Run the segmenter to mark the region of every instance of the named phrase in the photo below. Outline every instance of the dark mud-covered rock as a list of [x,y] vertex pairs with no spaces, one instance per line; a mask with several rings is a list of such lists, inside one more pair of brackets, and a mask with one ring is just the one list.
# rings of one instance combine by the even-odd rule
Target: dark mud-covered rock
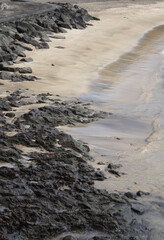
[[149,192],[139,191],[135,194],[140,197],[145,195],[149,195],[150,193]]
[[[103,172],[97,171],[88,163],[93,159],[89,155],[89,148],[85,143],[75,140],[69,135],[58,130],[56,126],[68,124],[75,124],[92,121],[109,115],[104,113],[96,113],[88,108],[82,103],[78,101],[74,101],[68,102],[53,98],[52,94],[46,94],[35,96],[36,101],[43,99],[46,105],[51,100],[51,106],[47,106],[31,110],[19,117],[15,114],[15,123],[8,124],[4,115],[5,111],[12,112],[13,108],[19,110],[19,106],[22,106],[30,102],[28,96],[25,97],[21,91],[17,91],[1,99],[1,105],[0,112],[2,119],[0,133],[0,235],[2,240],[19,239],[48,239],[53,236],[66,232],[77,231],[98,231],[106,233],[110,236],[108,239],[118,240],[119,239],[126,240],[136,236],[141,236],[140,239],[145,239],[144,231],[144,227],[139,224],[135,225],[135,218],[142,212],[138,205],[130,203],[124,195],[111,193],[94,188],[94,180],[104,180]],[[94,239],[104,239],[102,238],[91,238]],[[66,236],[70,239],[74,237]]]
[[16,115],[14,113],[10,112],[11,113],[6,113],[6,115],[4,115],[10,118],[14,117]]
[[121,173],[115,170],[111,169],[109,170],[108,171],[108,172],[116,176],[116,177],[120,177],[121,175]]
[[75,240],[78,239],[70,235],[67,236],[62,239],[65,240]]
[[63,49],[65,48],[61,46],[57,46],[54,48]]
[[3,71],[1,72],[0,73],[0,79],[5,80],[11,80],[11,73]]
[[143,205],[139,203],[134,202],[136,203],[132,203],[131,205],[131,209],[136,213],[140,215],[144,214],[145,209]]
[[108,172],[116,176],[116,177],[120,177],[120,176],[125,174],[126,173],[119,172],[117,169],[121,168],[123,166],[121,164],[117,164],[109,163],[107,167],[108,168]]
[[74,124],[75,122],[82,123],[88,123],[95,120],[99,118],[103,118],[108,116],[108,114],[103,112],[96,113],[96,112],[90,110],[86,107],[81,106],[77,104],[76,105],[56,106],[51,105],[32,110],[30,112],[23,115],[17,120],[16,124],[20,124],[18,123],[20,122],[27,125],[38,124],[42,125],[43,124],[47,124],[50,126],[57,126],[61,125]]
[[[31,75],[27,75],[16,73],[12,74],[8,72],[3,72],[5,71],[1,72],[0,73],[0,79],[5,80],[11,80],[13,82],[17,82],[30,81],[34,81],[38,79],[37,77]],[[29,68],[24,68],[17,70],[22,73],[31,73],[32,70]]]
[[29,67],[25,67],[21,68],[17,67],[13,67],[7,63],[1,63],[0,66],[0,70],[2,71],[1,74],[1,78],[5,80],[6,80],[5,78],[5,73],[7,77],[6,78],[11,78],[10,76],[12,75],[8,73],[8,76],[6,72],[11,72],[15,73],[13,72],[26,73],[32,73],[32,69]]
[[88,239],[91,240],[110,240],[110,238],[109,237],[97,236],[93,236],[95,237]]
[[40,41],[47,42],[51,42],[51,41],[45,32],[41,32],[40,35]]
[[117,169],[122,167],[122,165],[121,164],[117,164],[109,163],[108,166],[109,169]]
[[19,73],[32,73],[32,69],[29,67],[26,67],[22,68],[18,68]]
[[136,199],[136,194],[130,192],[127,192],[124,194],[127,198],[132,199]]

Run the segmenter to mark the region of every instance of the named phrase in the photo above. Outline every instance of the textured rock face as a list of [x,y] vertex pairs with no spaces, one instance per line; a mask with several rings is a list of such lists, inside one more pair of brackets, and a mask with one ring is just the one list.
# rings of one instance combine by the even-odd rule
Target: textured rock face
[[[89,148],[85,143],[76,140],[66,133],[59,131],[57,127],[63,125],[72,125],[88,123],[98,119],[110,117],[110,113],[96,112],[90,109],[83,103],[78,100],[64,101],[50,94],[40,94],[32,97],[25,92],[16,91],[3,98],[0,98],[0,240],[25,240],[42,239],[46,240],[63,232],[79,231],[100,231],[103,236],[94,236],[88,239],[93,240],[105,240],[109,239],[116,240],[145,240],[146,231],[143,225],[136,221],[138,215],[143,213],[142,208],[135,203],[137,196],[141,196],[144,192],[140,192],[134,196],[130,193],[122,194],[110,193],[94,188],[94,180],[102,181],[106,178],[101,171],[96,171],[88,163],[93,160],[89,153]],[[33,51],[28,44],[32,44],[36,49],[48,48],[49,36],[62,39],[62,35],[56,36],[51,33],[61,33],[70,28],[82,29],[86,27],[89,20],[98,20],[89,15],[86,10],[67,4],[51,4],[51,11],[39,12],[20,18],[15,18],[10,22],[3,22],[0,26],[0,79],[17,82],[38,80],[35,76],[30,75],[33,69],[13,67],[17,57],[21,57],[20,62],[31,62],[32,58],[26,58],[24,50]],[[20,107],[25,107],[26,105],[32,108],[22,115],[17,115]],[[114,174],[121,174],[115,170],[120,167],[110,164],[107,169]],[[69,235],[63,237],[63,239],[82,239]],[[33,104],[38,105],[34,110]]]
[[[69,135],[59,131],[56,127],[60,125],[84,123],[96,120],[99,118],[110,117],[110,114],[101,112],[97,113],[92,110],[87,108],[83,103],[77,100],[69,102],[64,101],[49,94],[41,94],[35,97],[34,101],[26,94],[26,98],[22,92],[18,91],[0,99],[0,121],[1,125],[0,136],[0,235],[2,240],[17,239],[17,240],[45,239],[63,232],[74,231],[94,230],[104,232],[109,237],[94,237],[89,239],[137,239],[135,235],[142,236],[138,239],[145,239],[140,230],[141,226],[137,223],[137,230],[135,220],[137,215],[142,213],[137,211],[138,207],[129,202],[129,195],[110,194],[105,191],[94,189],[94,180],[104,181],[105,175],[100,171],[95,171],[88,163],[93,160],[89,155],[89,147],[81,141],[76,141]],[[13,111],[22,106],[33,104],[45,103],[45,107],[39,107],[28,112],[18,117]],[[67,236],[63,239],[78,239],[71,236]],[[8,122],[8,118],[13,120]]]

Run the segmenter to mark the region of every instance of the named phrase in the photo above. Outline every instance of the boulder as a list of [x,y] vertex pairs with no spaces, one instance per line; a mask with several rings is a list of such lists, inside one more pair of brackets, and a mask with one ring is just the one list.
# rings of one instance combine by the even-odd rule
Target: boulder
[[19,73],[32,73],[32,69],[29,67],[25,67],[21,68],[18,68]]

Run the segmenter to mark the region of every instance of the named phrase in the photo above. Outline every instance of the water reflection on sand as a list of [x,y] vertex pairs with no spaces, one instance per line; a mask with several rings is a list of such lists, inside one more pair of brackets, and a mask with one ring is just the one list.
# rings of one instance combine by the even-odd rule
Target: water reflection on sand
[[[112,112],[113,116],[109,119],[93,123],[82,127],[66,128],[64,129],[77,138],[87,142],[91,148],[91,154],[95,157],[94,167],[104,170],[107,176],[107,180],[95,183],[97,188],[104,188],[110,191],[130,191],[135,192],[139,190],[150,192],[150,196],[141,199],[147,204],[149,211],[143,216],[152,229],[150,235],[150,239],[155,240],[164,240],[164,234],[163,230],[164,222],[164,212],[163,208],[164,200],[164,163],[163,159],[164,153],[164,112],[163,108],[164,100],[164,56],[163,52],[164,46],[164,26],[160,26],[146,34],[137,47],[134,48],[132,52],[121,56],[119,60],[109,65],[101,72],[98,80],[92,84],[90,91],[82,96],[82,100],[92,100],[95,108]],[[121,172],[126,173],[119,178],[107,172],[107,165],[109,162],[117,164],[122,164]],[[103,161],[103,165],[98,164]]]

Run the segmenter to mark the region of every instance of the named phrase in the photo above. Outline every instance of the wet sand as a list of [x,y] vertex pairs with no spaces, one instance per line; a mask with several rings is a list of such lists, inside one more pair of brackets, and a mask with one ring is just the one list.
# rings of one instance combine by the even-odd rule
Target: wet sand
[[[49,50],[35,50],[32,52],[27,52],[28,56],[32,57],[34,61],[30,63],[22,64],[22,66],[30,66],[33,70],[33,74],[41,78],[41,80],[32,83],[20,83],[19,88],[28,88],[33,91],[38,93],[41,92],[49,92],[66,96],[79,96],[87,92],[92,81],[94,81],[98,76],[100,70],[104,66],[116,60],[122,54],[133,48],[144,33],[158,25],[163,24],[163,15],[164,3],[160,2],[159,3],[146,5],[129,5],[125,7],[110,8],[105,10],[91,12],[94,16],[99,17],[102,21],[93,22],[93,26],[88,26],[88,28],[84,30],[68,30],[68,32],[61,35],[66,37],[66,39],[52,39]],[[10,83],[9,81],[7,88],[17,89],[18,84]],[[63,47],[63,49],[55,48],[59,46]],[[99,6],[100,3],[94,3],[94,7],[96,4]],[[90,3],[86,3],[88,4],[90,9]],[[107,3],[103,3],[105,7]],[[56,66],[52,66],[53,63]]]
[[[9,82],[2,86],[2,94],[5,95],[5,89],[11,89],[13,91],[19,88],[24,89],[28,88],[33,93],[37,93],[49,92],[55,94],[59,94],[66,97],[78,97],[89,92],[91,84],[97,79],[102,69],[107,65],[117,60],[123,54],[130,51],[138,42],[145,32],[155,27],[164,23],[163,16],[164,3],[160,3],[147,5],[130,5],[123,7],[111,8],[104,10],[105,3],[101,5],[101,11],[97,11],[94,6],[93,14],[102,20],[98,22],[93,22],[93,25],[84,30],[73,30],[61,35],[66,37],[66,39],[54,39],[50,44],[50,49],[46,50],[35,50],[26,54],[34,59],[33,63],[19,64],[19,67],[27,66],[33,68],[33,74],[42,79],[34,82],[13,83]],[[96,146],[95,149],[91,147],[92,153],[95,158],[99,156],[99,161],[106,161],[107,164],[110,158],[114,163],[118,160],[123,164],[123,174],[125,170],[125,175],[122,175],[119,182],[116,178],[111,182],[106,182],[95,185],[100,188],[105,188],[111,191],[120,191],[125,190],[121,187],[125,184],[127,186],[126,190],[135,191],[140,189],[146,191],[143,187],[142,182],[137,173],[145,169],[145,173],[149,178],[146,180],[151,181],[151,176],[148,176],[149,169],[147,169],[145,163],[138,165],[138,160],[142,160],[139,156],[133,166],[138,167],[138,172],[134,169],[130,173],[134,178],[129,182],[129,175],[126,174],[129,170],[129,159],[136,153],[136,149],[140,149],[140,153],[146,149],[141,149],[146,138],[148,142],[153,138],[152,125],[157,130],[159,122],[154,119],[154,125],[149,122],[142,120],[111,116],[111,120],[105,120],[97,123],[93,126],[91,123],[86,130],[91,135],[86,137],[88,142]],[[104,166],[99,165],[96,161],[92,166],[104,170]],[[73,135],[85,139],[82,135],[86,132],[83,130],[76,135]],[[115,159],[111,159],[113,152],[117,152]],[[141,95],[145,100],[148,101],[147,96]],[[84,5],[91,7],[90,2]],[[104,139],[104,132],[108,136]],[[118,88],[118,97],[121,96]],[[100,150],[99,145],[99,139],[101,144]],[[101,3],[96,3],[98,7]],[[95,135],[95,128],[96,130],[96,138]],[[154,168],[158,165],[153,165]]]
[[[161,160],[161,153],[159,153],[159,165],[153,158],[153,154],[163,149],[163,113],[162,109],[163,99],[163,87],[162,83],[163,65],[163,54],[161,54],[164,46],[163,44],[164,34],[163,36],[164,25],[147,33],[137,46],[129,53],[122,55],[119,60],[107,66],[100,72],[98,80],[91,85],[89,93],[82,95],[82,99],[86,101],[93,101],[92,105],[98,110],[110,111],[114,114],[109,119],[94,123],[92,123],[87,126],[71,128],[65,127],[64,129],[77,138],[79,138],[89,143],[92,149],[92,154],[96,160],[96,164],[92,163],[95,167],[104,169],[104,166],[99,166],[98,162],[105,161],[105,165],[110,161],[123,164],[126,175],[120,178],[115,178],[111,182],[109,178],[106,182],[97,183],[100,188],[104,187],[110,191],[122,191],[126,190],[135,191],[141,188],[149,192],[160,192],[162,185],[159,184],[159,176],[163,174],[163,169],[159,168]],[[153,159],[149,162],[149,158]],[[143,159],[147,159],[144,163]],[[117,188],[114,184],[117,183]],[[154,164],[157,164],[156,168]]]
[[[86,101],[91,100],[96,109],[110,111],[114,114],[108,119],[87,125],[73,128],[64,127],[64,130],[75,137],[88,143],[91,148],[91,153],[96,161],[92,164],[96,169],[100,169],[105,172],[107,179],[102,182],[96,181],[96,187],[102,189],[106,189],[110,192],[120,192],[125,191],[136,192],[140,190],[150,193],[150,197],[142,198],[141,202],[145,205],[146,212],[142,219],[148,223],[149,227],[155,230],[150,231],[150,239],[162,240],[164,236],[163,227],[163,210],[161,207],[164,201],[163,180],[164,173],[163,158],[164,135],[163,129],[164,125],[163,120],[163,83],[164,59],[163,52],[164,46],[163,42],[164,38],[163,32],[164,26],[160,26],[146,34],[139,44],[130,52],[121,56],[117,61],[105,67],[101,72],[98,80],[93,83],[89,93],[82,96],[82,99]],[[108,163],[120,166],[114,173],[109,171]]]

